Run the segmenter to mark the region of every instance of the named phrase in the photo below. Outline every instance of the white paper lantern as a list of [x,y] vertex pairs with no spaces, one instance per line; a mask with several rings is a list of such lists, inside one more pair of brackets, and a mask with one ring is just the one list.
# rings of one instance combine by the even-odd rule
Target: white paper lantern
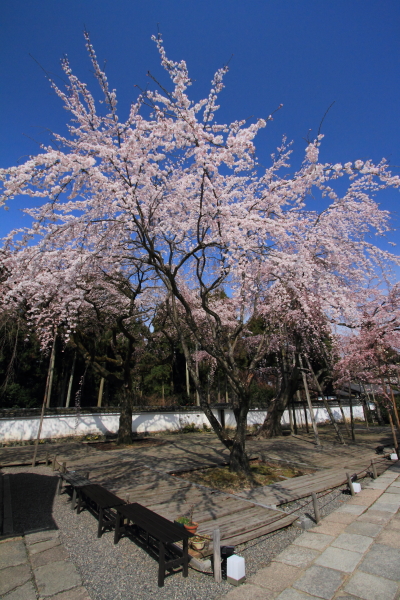
[[241,583],[246,579],[245,572],[245,558],[235,555],[233,555],[227,558],[227,581],[232,584],[237,586]]

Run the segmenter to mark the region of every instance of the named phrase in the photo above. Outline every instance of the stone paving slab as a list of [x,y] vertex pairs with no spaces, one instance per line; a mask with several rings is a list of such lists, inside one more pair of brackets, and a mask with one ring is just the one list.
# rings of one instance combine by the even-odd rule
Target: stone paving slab
[[378,524],[366,522],[362,522],[358,520],[351,523],[347,528],[346,526],[345,532],[348,533],[356,534],[373,538],[379,535],[382,530],[383,526],[382,524]]
[[293,545],[300,546],[308,548],[315,550],[323,550],[335,539],[334,536],[320,533],[316,533],[312,532],[306,532],[304,533],[294,540]]
[[331,568],[348,573],[353,572],[362,559],[364,554],[360,553],[333,547],[329,547],[316,559],[315,564]]
[[271,592],[277,593],[281,592],[290,585],[298,578],[302,571],[297,567],[283,563],[272,561],[270,565],[260,570],[248,580],[248,583],[265,588]]
[[275,559],[276,561],[285,563],[296,567],[305,568],[310,564],[319,556],[319,552],[311,549],[298,547],[293,545],[291,545],[278,555]]
[[374,542],[373,538],[362,535],[349,533],[345,532],[341,534],[332,542],[331,547],[334,547],[352,551],[364,553],[370,546]]
[[397,592],[398,586],[396,582],[372,575],[366,573],[356,572],[344,587],[345,591],[356,595],[364,600],[394,600]]
[[36,581],[37,587],[41,596],[47,597],[56,595],[57,593],[62,592],[81,585],[81,580],[75,566],[72,562],[64,561],[59,561],[41,566],[34,570],[34,574]]
[[367,573],[400,582],[400,550],[383,544],[374,544],[373,546],[366,555],[360,566],[360,570]]
[[345,575],[338,571],[328,568],[313,565],[311,568],[307,569],[303,576],[294,583],[293,587],[309,594],[323,598],[325,600],[331,600],[343,582]]
[[0,569],[4,568],[18,565],[23,563],[27,561],[27,555],[25,545],[22,539],[18,540],[0,543]]
[[43,551],[30,556],[30,561],[33,569],[40,567],[49,563],[61,561],[68,560],[68,554],[66,550],[61,544],[57,546]]
[[5,594],[24,584],[30,580],[31,576],[31,571],[29,565],[25,563],[20,565],[9,567],[0,571],[0,595]]
[[29,581],[23,585],[18,587],[14,590],[2,597],[5,600],[37,600],[36,592],[33,585],[31,581]]
[[79,586],[81,587],[76,587],[70,590],[62,592],[50,597],[46,600],[91,600],[87,592],[86,588]]

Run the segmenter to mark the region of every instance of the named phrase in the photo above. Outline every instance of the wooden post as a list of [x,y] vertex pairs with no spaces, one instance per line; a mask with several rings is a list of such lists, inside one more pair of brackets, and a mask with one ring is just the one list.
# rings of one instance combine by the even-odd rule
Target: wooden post
[[[199,377],[199,368],[197,356],[198,348],[198,344],[196,341],[196,372],[197,380]],[[196,405],[199,406],[200,406],[200,402],[199,393],[196,387]]]
[[220,530],[221,529],[217,528],[213,530],[213,548],[214,578],[215,582],[220,583],[222,582],[221,561],[220,537]]
[[66,468],[66,462],[64,462],[66,461],[62,462],[61,468],[61,472],[64,473],[66,473],[67,469]]
[[105,377],[101,377],[100,382],[98,395],[97,406],[100,407],[102,406],[102,400],[103,394]]
[[190,400],[190,390],[189,373],[187,362],[187,359],[185,362],[186,372],[186,390],[188,399]]
[[49,452],[46,452],[46,454],[45,465],[48,466],[49,458]]
[[48,408],[50,407],[51,395],[53,379],[54,372],[55,356],[55,352],[56,336],[55,334],[53,344],[50,361],[50,376],[47,395],[46,407]]
[[299,355],[299,361],[302,373],[303,383],[309,410],[312,424],[315,438],[317,446],[321,446],[317,426],[311,400],[306,376],[302,363],[301,355]]
[[399,457],[399,451],[397,438],[396,433],[394,426],[392,417],[391,412],[392,411],[388,410],[388,414],[391,428],[392,432],[393,439],[395,452],[396,452]]
[[314,510],[315,520],[317,524],[319,523],[321,519],[318,503],[317,496],[315,492],[312,492],[312,498]]
[[303,402],[303,408],[305,421],[306,431],[308,435],[309,433],[309,426],[308,421],[307,410],[306,403]]
[[350,474],[348,473],[346,473],[348,484],[350,491],[350,492],[353,497],[355,495],[355,491],[354,490],[353,485]]
[[55,471],[56,465],[56,458],[57,454],[55,454],[52,461],[52,471]]
[[338,400],[338,402],[342,417],[346,432],[349,437],[351,437],[351,435],[345,416],[342,404],[340,399],[339,398],[337,393],[336,393]]
[[164,380],[162,380],[162,403],[164,407],[165,404],[164,388]]
[[366,403],[364,399],[362,399],[362,403],[364,418],[366,425],[367,430],[369,431],[368,414],[367,415]]
[[322,390],[318,380],[314,373],[312,369],[311,364],[307,356],[306,357],[308,367],[313,376],[315,382],[320,393],[325,407],[327,411],[331,421],[335,429],[337,436],[342,444],[345,445],[344,439],[336,422],[328,402]]
[[355,441],[354,422],[353,407],[352,400],[351,387],[351,383],[350,381],[348,389],[349,391],[349,399],[350,413],[350,417],[351,433],[352,441]]
[[395,399],[393,390],[391,386],[389,384],[389,389],[390,389],[393,407],[395,419],[396,421],[397,428],[400,432],[400,424],[398,411]]
[[292,400],[293,419],[294,432],[297,436],[298,430],[297,425],[296,414],[296,410],[294,400],[294,396]]
[[372,473],[373,475],[373,479],[377,479],[378,475],[377,474],[376,466],[373,460],[371,462]]
[[53,345],[50,360],[46,383],[44,396],[42,406],[40,419],[38,431],[37,438],[35,442],[34,452],[32,462],[32,466],[35,467],[38,447],[39,442],[41,433],[47,399],[49,391],[49,387],[51,376],[51,365],[53,364],[54,369],[54,362],[55,346],[55,342],[56,338],[54,337]]
[[76,362],[76,352],[75,350],[69,381],[67,394],[66,403],[66,407],[69,407],[70,405],[71,394],[75,368]]
[[90,473],[89,471],[85,473],[86,480],[87,478],[89,480]]
[[291,435],[294,435],[294,431],[293,422],[292,412],[290,404],[290,402],[287,407],[289,417],[289,421],[290,427]]

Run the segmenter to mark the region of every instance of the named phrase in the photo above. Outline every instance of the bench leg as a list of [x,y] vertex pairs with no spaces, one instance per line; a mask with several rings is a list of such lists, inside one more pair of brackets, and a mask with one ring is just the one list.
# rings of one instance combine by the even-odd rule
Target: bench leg
[[116,520],[115,525],[114,540],[114,544],[117,544],[120,538],[120,531],[121,515],[117,512]]
[[82,505],[83,501],[82,494],[79,490],[78,492],[78,496],[77,509],[77,514],[81,514],[80,513],[82,509]]
[[158,587],[163,587],[164,585],[165,569],[165,548],[163,543],[159,541],[159,562],[158,583]]
[[62,492],[63,480],[61,475],[59,475],[59,479],[58,480],[56,493],[59,495],[61,495]]
[[188,540],[187,538],[183,540],[183,577],[188,577]]
[[99,515],[98,530],[97,537],[100,538],[102,534],[103,516],[103,510],[100,506],[98,514]]
[[73,488],[73,491],[71,503],[71,509],[74,510],[75,508],[77,492],[76,488]]

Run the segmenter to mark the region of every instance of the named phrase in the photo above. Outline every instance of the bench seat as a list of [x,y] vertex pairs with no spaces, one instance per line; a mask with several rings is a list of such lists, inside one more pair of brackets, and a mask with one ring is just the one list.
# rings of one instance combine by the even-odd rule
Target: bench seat
[[[137,503],[132,503],[116,506],[115,509],[117,513],[115,529],[114,543],[118,543],[122,532],[129,528],[129,522],[132,524],[130,528],[134,530],[142,530],[145,534],[145,541],[148,546],[150,537],[158,542],[159,558],[158,587],[164,586],[165,570],[174,567],[183,566],[183,576],[188,577],[188,539],[193,536],[183,527],[174,523],[141,505]],[[173,554],[177,554],[177,549],[171,546],[177,542],[182,542],[183,548],[182,556],[166,561],[165,556],[166,548]],[[126,524],[123,523],[127,520]]]

